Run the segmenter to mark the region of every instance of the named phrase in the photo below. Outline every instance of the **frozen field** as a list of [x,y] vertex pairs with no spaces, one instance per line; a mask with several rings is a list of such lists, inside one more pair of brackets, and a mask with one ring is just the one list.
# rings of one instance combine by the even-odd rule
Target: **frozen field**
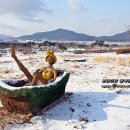
[[[77,130],[75,129],[82,130],[130,130],[130,89],[128,88],[122,89],[124,88],[107,89],[109,88],[102,88],[102,79],[129,79],[130,75],[130,54],[124,55],[116,55],[115,53],[97,54],[88,54],[76,55],[69,53],[57,53],[58,62],[55,64],[55,68],[60,69],[66,69],[71,75],[68,83],[66,88],[66,92],[73,94],[65,99],[65,100],[60,102],[54,107],[50,109],[45,113],[39,116],[37,116],[31,119],[32,123],[28,124],[15,124],[8,129],[13,130]],[[16,64],[13,59],[8,56],[3,56],[5,57],[0,57],[0,79],[15,79],[24,77],[23,73],[19,70]],[[29,56],[25,55],[17,55],[21,60],[30,71],[33,72],[38,68],[40,68],[46,64],[44,60],[44,54],[41,53]],[[69,60],[86,60],[86,62],[66,62],[63,60]]]

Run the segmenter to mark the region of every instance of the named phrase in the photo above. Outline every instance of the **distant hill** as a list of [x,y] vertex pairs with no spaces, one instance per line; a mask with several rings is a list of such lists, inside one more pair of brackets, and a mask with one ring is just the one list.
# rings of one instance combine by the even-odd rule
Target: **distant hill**
[[12,36],[8,35],[0,34],[0,39],[4,40],[6,39],[15,38]]
[[122,32],[124,33],[120,33],[113,36],[106,36],[98,37],[98,40],[109,41],[120,41],[121,42],[126,41],[130,41],[130,34],[127,32]]
[[91,41],[95,39],[95,38],[94,36],[90,36],[85,34],[77,33],[73,31],[62,29],[57,29],[57,30],[45,32],[39,32],[31,35],[27,35],[19,37],[18,39],[27,40],[27,39],[30,40],[64,40],[75,41],[73,40],[78,41],[84,41],[88,40],[86,41]]
[[129,36],[128,32],[125,32],[117,34],[113,36],[99,36],[101,37],[92,36],[80,33],[76,33],[76,32],[64,29],[57,29],[57,30],[45,32],[40,32],[30,35],[25,35],[17,38],[17,39],[24,40],[59,40],[74,41],[93,41],[97,40],[110,41],[130,41],[130,34]]

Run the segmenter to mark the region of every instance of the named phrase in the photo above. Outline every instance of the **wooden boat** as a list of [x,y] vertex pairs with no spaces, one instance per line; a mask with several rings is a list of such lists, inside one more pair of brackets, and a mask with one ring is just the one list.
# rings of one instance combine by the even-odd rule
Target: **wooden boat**
[[70,74],[65,71],[61,70],[58,72],[58,76],[57,79],[53,82],[49,83],[46,85],[29,86],[25,85],[29,82],[28,81],[27,79],[21,80],[0,80],[0,99],[4,108],[11,112],[27,114],[30,113],[36,113],[46,107],[53,102],[61,97],[65,92],[65,88],[69,78]]

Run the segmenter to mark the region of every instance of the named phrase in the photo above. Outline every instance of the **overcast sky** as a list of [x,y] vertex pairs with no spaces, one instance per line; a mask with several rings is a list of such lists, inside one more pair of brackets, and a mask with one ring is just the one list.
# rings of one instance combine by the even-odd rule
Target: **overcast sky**
[[98,36],[103,35],[112,35],[117,33],[124,32],[126,29],[125,25],[130,25],[130,0],[0,0],[0,34],[6,34],[10,35],[17,36],[28,34],[31,34],[37,32],[47,31],[54,30],[58,28],[62,28],[71,30],[82,33],[85,33],[89,35],[94,35]]

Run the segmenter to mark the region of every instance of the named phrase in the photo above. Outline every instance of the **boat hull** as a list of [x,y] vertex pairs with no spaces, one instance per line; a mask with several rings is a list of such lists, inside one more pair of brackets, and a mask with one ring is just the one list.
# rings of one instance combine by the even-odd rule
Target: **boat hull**
[[63,95],[64,95],[67,82],[68,82],[69,76],[71,74],[67,73],[63,73],[62,76],[61,80],[60,80],[55,83],[48,84],[47,86],[43,85],[37,86],[31,88],[27,87],[22,88],[22,86],[20,89],[10,90],[6,88],[2,87],[2,85],[0,85],[0,100],[2,101],[3,107],[7,109],[8,111],[18,113],[22,113],[26,114],[31,113],[36,113],[46,107],[53,102],[58,99]]

